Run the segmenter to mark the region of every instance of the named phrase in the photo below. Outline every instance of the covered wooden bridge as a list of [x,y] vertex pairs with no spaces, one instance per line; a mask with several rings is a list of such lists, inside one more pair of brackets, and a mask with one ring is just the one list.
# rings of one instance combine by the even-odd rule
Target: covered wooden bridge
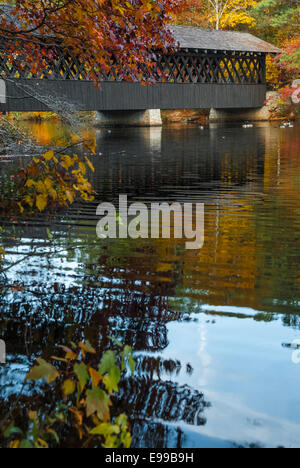
[[157,81],[155,85],[144,86],[136,82],[126,82],[119,78],[113,70],[108,76],[103,74],[99,77],[101,84],[99,88],[86,79],[84,64],[78,59],[58,52],[38,76],[33,76],[26,68],[21,71],[17,64],[7,62],[5,50],[0,50],[0,74],[6,83],[6,98],[0,97],[2,104],[7,111],[43,111],[48,110],[46,99],[36,99],[32,88],[40,96],[55,96],[56,100],[63,99],[73,104],[78,110],[121,111],[154,109],[237,108],[257,108],[263,106],[266,95],[266,55],[280,53],[279,49],[247,33],[209,30],[191,27],[171,26],[176,41],[180,44],[180,49],[172,55],[157,54],[158,58],[156,68]]

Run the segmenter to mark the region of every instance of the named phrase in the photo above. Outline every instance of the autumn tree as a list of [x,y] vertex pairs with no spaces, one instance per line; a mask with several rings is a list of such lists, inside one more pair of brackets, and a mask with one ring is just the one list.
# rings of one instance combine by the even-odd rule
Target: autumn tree
[[282,41],[290,40],[298,35],[299,38],[300,18],[300,0],[260,0],[252,11],[252,14],[255,19],[255,29],[256,33],[266,40],[276,44],[278,46],[282,46]]
[[255,21],[252,14],[252,10],[257,4],[257,0],[184,0],[184,3],[180,12],[177,16],[178,23],[185,24],[189,23],[196,25],[207,27],[212,27],[217,30],[222,29],[234,29],[249,26],[253,26]]
[[299,20],[300,12],[300,0],[261,0],[254,9],[252,13],[255,19],[255,26],[252,31],[264,39],[273,43],[282,49],[283,53],[274,59],[274,64],[277,71],[276,78],[277,84],[283,91],[283,97],[289,97],[293,92],[291,85],[294,79],[300,78],[300,39],[299,32],[300,24]]
[[176,12],[174,16],[174,20],[176,24],[181,25],[187,26],[202,27],[207,28],[210,26],[209,21],[208,12],[202,0],[182,0],[180,7]]
[[7,2],[0,5],[1,18],[0,23],[0,33],[5,43],[5,49],[10,57],[19,57],[19,62],[24,65],[24,60],[34,74],[43,68],[44,60],[53,60],[53,46],[58,44],[85,62],[87,78],[97,80],[100,72],[109,73],[112,65],[121,78],[128,81],[137,80],[143,82],[152,80],[152,67],[155,60],[155,50],[159,49],[166,50],[174,45],[172,36],[166,25],[170,20],[170,14],[176,10],[180,0],[162,0],[158,2],[154,0],[17,0],[13,6],[13,12],[7,7]]
[[242,25],[254,25],[254,20],[250,13],[252,7],[253,7],[258,3],[254,0],[206,0],[207,7],[209,12],[210,22],[212,23],[216,30],[230,28],[235,28]]

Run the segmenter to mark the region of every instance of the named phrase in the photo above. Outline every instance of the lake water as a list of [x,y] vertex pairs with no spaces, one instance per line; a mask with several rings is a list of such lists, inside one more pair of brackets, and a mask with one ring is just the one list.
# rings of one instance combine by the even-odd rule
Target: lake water
[[[46,356],[51,356],[57,345],[87,337],[102,350],[108,345],[107,336],[112,335],[133,346],[137,367],[134,379],[128,378],[121,388],[120,409],[130,415],[133,426],[133,447],[234,447],[239,446],[300,447],[300,365],[293,362],[298,355],[290,346],[300,335],[300,127],[280,129],[278,124],[263,124],[245,129],[238,125],[231,124],[226,126],[211,125],[209,129],[202,130],[195,126],[173,126],[161,128],[96,129],[98,149],[92,181],[98,195],[95,203],[74,206],[65,217],[57,215],[49,221],[42,217],[31,220],[20,243],[10,245],[8,259],[16,264],[1,281],[0,314],[0,334],[7,342],[8,364],[0,367],[0,397],[11,402],[19,389],[33,357],[46,350]],[[200,251],[186,250],[182,240],[101,240],[96,237],[96,208],[99,201],[117,202],[120,194],[127,194],[130,202],[176,201],[205,203],[205,244]],[[37,138],[46,143],[61,130],[56,124],[33,124],[31,129]],[[46,228],[51,230],[55,240],[49,243]],[[6,170],[10,163],[1,163],[1,170]]]

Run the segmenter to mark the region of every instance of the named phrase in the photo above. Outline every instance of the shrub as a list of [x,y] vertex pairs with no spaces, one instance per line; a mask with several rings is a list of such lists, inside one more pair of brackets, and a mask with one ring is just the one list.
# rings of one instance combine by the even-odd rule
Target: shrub
[[[77,345],[71,343],[70,347],[60,346],[64,353],[63,357],[52,357],[53,364],[41,358],[37,358],[37,362],[26,377],[26,381],[46,380],[45,389],[45,401],[49,401],[49,394],[51,404],[46,404],[40,408],[32,405],[28,411],[26,420],[22,419],[22,424],[17,425],[10,415],[0,423],[0,448],[56,448],[62,445],[61,434],[76,433],[80,448],[100,447],[105,448],[129,448],[131,444],[131,436],[127,416],[123,414],[111,416],[112,398],[119,390],[119,384],[128,367],[133,374],[135,365],[132,354],[132,349],[114,340],[118,351],[107,350],[99,361],[95,350],[88,342]],[[98,360],[97,366],[92,364]]]

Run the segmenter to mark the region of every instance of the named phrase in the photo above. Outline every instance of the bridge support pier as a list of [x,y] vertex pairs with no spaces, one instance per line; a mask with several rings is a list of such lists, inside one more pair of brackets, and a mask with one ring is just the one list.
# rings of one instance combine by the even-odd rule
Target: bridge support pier
[[268,121],[271,117],[271,113],[267,106],[264,106],[260,108],[240,109],[211,109],[209,118],[210,122],[215,122],[238,121]]
[[162,124],[161,112],[160,109],[147,109],[149,110],[127,111],[106,111],[96,112],[95,117],[95,124],[102,126],[140,126],[144,127],[161,126]]

